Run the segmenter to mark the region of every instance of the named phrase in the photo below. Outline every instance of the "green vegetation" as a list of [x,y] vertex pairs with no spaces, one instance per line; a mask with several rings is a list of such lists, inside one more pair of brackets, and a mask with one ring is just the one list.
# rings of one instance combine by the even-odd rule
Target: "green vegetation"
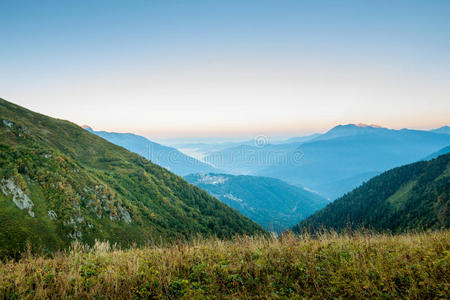
[[238,299],[448,299],[450,295],[450,231],[441,231],[416,234],[388,235],[354,234],[350,235],[324,234],[312,238],[307,235],[285,235],[280,238],[260,237],[236,237],[232,240],[200,239],[167,247],[148,247],[125,250],[117,250],[105,243],[97,243],[92,249],[75,243],[70,251],[56,254],[52,259],[28,255],[18,261],[0,262],[0,298],[77,299]]
[[446,154],[429,161],[422,161],[390,170],[372,179],[363,185],[330,204],[326,207],[308,218],[295,227],[293,231],[328,229],[339,231],[347,229],[369,228],[379,231],[390,231],[396,233],[411,230],[442,229],[450,228],[449,200],[450,190],[450,154]]
[[90,132],[99,136],[112,143],[125,148],[146,158],[180,176],[184,176],[193,173],[204,173],[217,171],[214,167],[189,156],[186,155],[174,148],[162,145],[149,140],[147,138],[130,133],[122,133],[99,131],[94,131],[91,127],[85,128]]
[[236,209],[242,214],[248,217],[262,226],[267,230],[277,232],[281,232],[295,225],[301,220],[328,204],[329,202],[317,194],[307,191],[302,188],[288,184],[278,179],[267,177],[241,175],[237,176],[225,174],[220,174],[210,173],[208,174],[193,174],[183,177],[189,182],[204,190],[224,203]]
[[32,248],[47,253],[66,247],[75,239],[91,245],[97,239],[106,240],[123,245],[152,243],[158,240],[174,240],[187,238],[195,234],[214,235],[220,237],[230,237],[236,234],[252,234],[264,232],[262,228],[201,190],[189,184],[185,180],[154,164],[140,156],[110,143],[70,122],[46,117],[0,99],[0,257],[15,257],[23,251],[28,240]]

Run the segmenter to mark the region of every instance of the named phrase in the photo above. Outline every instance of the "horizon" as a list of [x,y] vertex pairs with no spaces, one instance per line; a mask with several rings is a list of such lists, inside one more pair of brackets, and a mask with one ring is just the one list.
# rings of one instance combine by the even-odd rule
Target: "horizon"
[[369,127],[382,128],[392,130],[401,130],[405,129],[410,130],[418,130],[429,131],[446,127],[450,127],[447,123],[437,127],[427,128],[409,128],[405,127],[395,128],[391,128],[376,124],[356,123],[348,123],[346,124],[336,124],[329,128],[322,131],[318,131],[312,132],[287,135],[274,135],[262,133],[250,135],[230,136],[201,136],[191,137],[187,136],[171,137],[160,137],[148,136],[136,132],[126,131],[121,132],[117,131],[102,130],[94,128],[87,124],[79,125],[86,130],[85,126],[89,127],[92,130],[97,132],[101,131],[115,133],[133,134],[142,136],[154,142],[171,146],[176,146],[186,144],[202,144],[200,143],[208,144],[237,143],[251,140],[259,138],[265,138],[265,143],[280,142],[291,138],[300,137],[304,137],[316,134],[324,134],[335,127],[340,126],[354,125],[358,127]]
[[[324,134],[338,126],[346,126],[353,125],[359,127],[366,127],[379,128],[393,130],[414,130],[429,131],[446,127],[449,127],[450,123],[444,123],[435,127],[422,128],[418,127],[403,127],[393,128],[378,124],[372,124],[360,122],[355,122],[351,123],[336,123],[330,127],[320,130],[306,132],[294,131],[290,134],[285,133],[281,134],[262,132],[263,131],[252,133],[243,133],[239,135],[227,135],[221,136],[217,135],[207,136],[192,136],[188,135],[178,136],[168,136],[164,137],[151,135],[137,131],[124,130],[122,131],[114,131],[107,128],[102,129],[93,127],[89,124],[75,124],[84,129],[89,129],[98,132],[102,132],[128,134],[132,134],[142,136],[154,142],[174,147],[179,145],[188,144],[214,144],[237,143],[260,138],[264,138],[266,144],[273,142],[271,141],[281,142],[288,139],[298,137],[304,137],[317,134]],[[54,118],[61,119],[55,116],[48,115],[42,112],[22,106],[23,107],[37,113],[45,115]],[[0,97],[2,99],[17,105],[19,104]],[[63,120],[73,122],[72,120],[62,119]]]
[[0,6],[0,65],[5,76],[0,83],[1,97],[37,112],[83,125],[88,124],[95,129],[116,132],[132,132],[154,140],[219,138],[226,139],[243,139],[263,134],[272,137],[292,137],[326,131],[338,124],[369,123],[395,129],[407,128],[426,130],[448,125],[450,110],[450,28],[450,1],[396,1],[380,1],[362,4],[358,1],[344,1],[337,4],[332,1],[310,2],[286,1],[229,1],[225,3],[207,1],[181,2],[138,1],[131,3],[100,0],[88,3],[62,3],[54,0],[37,3],[33,1],[1,1]]

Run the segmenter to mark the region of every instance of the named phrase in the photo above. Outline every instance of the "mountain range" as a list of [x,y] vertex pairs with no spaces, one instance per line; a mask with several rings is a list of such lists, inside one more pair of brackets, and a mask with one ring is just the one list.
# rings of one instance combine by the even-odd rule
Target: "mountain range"
[[290,185],[278,179],[243,175],[236,176],[225,174],[218,174],[210,173],[208,174],[192,174],[185,177],[187,181],[206,191],[226,204],[236,209],[241,213],[259,224],[267,230],[271,231],[280,232],[293,226],[306,217],[328,204],[328,201],[317,194],[307,191],[302,188]]
[[11,257],[23,252],[28,242],[34,248],[47,253],[67,247],[74,239],[90,245],[97,239],[123,245],[151,243],[161,240],[167,241],[186,238],[199,234],[229,237],[235,234],[256,234],[265,232],[261,227],[249,219],[178,176],[138,155],[111,143],[68,121],[51,118],[31,111],[0,98],[0,257]]
[[373,125],[355,124],[337,126],[325,133],[305,142],[263,145],[262,147],[243,145],[214,152],[205,157],[206,161],[229,173],[272,177],[280,179],[290,184],[306,187],[317,192],[327,198],[335,199],[350,191],[377,174],[392,168],[417,161],[445,147],[450,145],[450,135],[445,133],[439,128],[438,132],[404,129],[400,130],[388,129]]

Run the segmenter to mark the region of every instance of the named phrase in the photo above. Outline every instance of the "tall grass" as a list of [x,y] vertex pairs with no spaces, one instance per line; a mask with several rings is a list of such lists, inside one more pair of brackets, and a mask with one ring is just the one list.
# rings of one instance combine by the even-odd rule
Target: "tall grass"
[[175,298],[194,299],[215,298],[246,299],[250,298],[275,299],[296,298],[331,299],[335,298],[356,299],[367,298],[446,299],[450,298],[450,231],[441,231],[393,236],[382,234],[352,234],[340,235],[329,233],[314,237],[288,234],[281,237],[257,237],[239,236],[231,240],[199,239],[166,247],[147,247],[122,250],[108,244],[98,242],[91,248],[76,243],[69,251],[57,253],[51,258],[37,257],[29,254],[20,260],[0,263],[0,298],[77,299],[166,299]]

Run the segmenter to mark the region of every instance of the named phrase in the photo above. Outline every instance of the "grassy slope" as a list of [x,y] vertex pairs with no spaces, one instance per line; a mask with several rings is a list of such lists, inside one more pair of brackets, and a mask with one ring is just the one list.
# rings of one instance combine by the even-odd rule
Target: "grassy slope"
[[236,299],[304,299],[448,299],[450,286],[448,275],[450,271],[450,231],[407,234],[397,236],[361,234],[352,235],[322,235],[314,239],[304,236],[285,235],[281,239],[271,238],[236,238],[232,241],[210,240],[200,240],[167,248],[156,247],[126,250],[110,250],[106,244],[97,244],[93,250],[84,249],[78,245],[70,253],[61,253],[50,259],[39,257],[26,257],[17,262],[0,263],[0,298],[16,298],[139,299],[157,298],[162,299],[178,298],[191,299],[219,298]]
[[[25,210],[19,210],[11,200],[12,196],[7,196],[0,192],[0,256],[11,255],[23,250],[27,239],[34,246],[48,252],[70,244],[69,234],[82,233],[81,241],[92,244],[97,238],[128,244],[135,242],[142,244],[153,239],[174,239],[198,233],[216,235],[223,238],[238,233],[262,233],[262,228],[199,189],[189,184],[181,178],[131,152],[112,144],[68,121],[59,120],[35,113],[1,99],[0,101],[0,180],[13,178],[16,184],[29,195],[34,204],[33,210],[36,216],[31,218]],[[47,214],[50,209],[57,213],[57,220],[51,220]],[[125,212],[129,213],[132,220],[129,224],[125,222]],[[11,127],[6,126],[3,120],[14,123]]]
[[151,141],[144,137],[129,133],[120,133],[100,131],[94,131],[91,129],[87,129],[92,133],[97,135],[112,143],[123,147],[146,158],[180,176],[187,175],[193,173],[204,173],[217,171],[214,167],[191,157],[186,155],[174,148],[161,145]]
[[398,232],[409,230],[450,228],[450,219],[448,211],[450,190],[450,154],[445,154],[431,161],[422,161],[393,169],[377,176],[361,186],[337,200],[300,223],[294,230],[299,231],[306,229],[316,230],[321,228],[332,229],[339,231],[348,228],[371,228],[376,230]]

